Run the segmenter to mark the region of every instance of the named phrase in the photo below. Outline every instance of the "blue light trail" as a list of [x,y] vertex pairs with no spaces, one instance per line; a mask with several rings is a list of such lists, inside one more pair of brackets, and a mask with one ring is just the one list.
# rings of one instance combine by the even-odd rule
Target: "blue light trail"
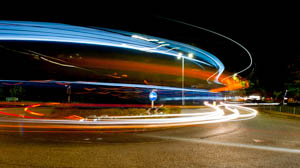
[[[103,28],[92,28],[56,23],[39,22],[19,21],[0,21],[0,40],[27,41],[61,42],[98,45],[123,48],[143,51],[162,54],[169,56],[177,57],[179,53],[183,53],[184,59],[189,60],[200,66],[204,65],[216,68],[218,70],[215,72],[216,76],[214,82],[219,83],[218,79],[224,70],[224,66],[219,59],[210,53],[196,47],[179,42],[135,33]],[[192,53],[196,59],[187,57],[188,53]]]

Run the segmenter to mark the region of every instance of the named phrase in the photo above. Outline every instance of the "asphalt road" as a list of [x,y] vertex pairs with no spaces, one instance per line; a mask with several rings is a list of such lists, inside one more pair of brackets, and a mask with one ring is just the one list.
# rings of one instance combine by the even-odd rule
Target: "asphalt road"
[[22,133],[16,133],[0,131],[0,168],[18,168],[22,167],[39,168],[94,168],[107,167],[111,168],[126,167],[155,167],[160,168],[219,167],[291,167],[300,168],[300,119],[282,117],[260,112],[256,118],[249,120],[221,123],[201,125],[193,127],[180,128],[138,133],[76,133],[72,132],[68,133],[30,133],[26,132]]

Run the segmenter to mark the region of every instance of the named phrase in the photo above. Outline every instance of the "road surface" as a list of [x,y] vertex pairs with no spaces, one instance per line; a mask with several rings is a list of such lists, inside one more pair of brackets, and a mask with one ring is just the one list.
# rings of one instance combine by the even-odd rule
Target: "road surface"
[[197,126],[180,128],[175,128],[149,132],[129,133],[77,133],[73,132],[65,133],[20,132],[19,133],[0,131],[0,167],[7,168],[18,168],[22,167],[43,168],[52,168],[56,167],[67,168],[90,168],[107,167],[111,168],[126,167],[155,167],[159,168],[206,167],[280,167],[300,167],[300,119],[282,117],[260,112],[257,117],[249,120],[233,121],[222,123],[206,124]]

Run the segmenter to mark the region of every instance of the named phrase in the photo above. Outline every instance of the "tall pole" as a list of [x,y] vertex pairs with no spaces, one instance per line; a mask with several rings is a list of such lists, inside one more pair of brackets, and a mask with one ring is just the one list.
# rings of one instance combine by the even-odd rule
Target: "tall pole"
[[283,105],[285,105],[285,99],[287,95],[288,90],[286,90],[283,98]]
[[184,58],[182,55],[182,105],[184,106],[185,105],[184,96]]
[[71,103],[71,85],[68,85],[67,88],[68,102],[69,103]]

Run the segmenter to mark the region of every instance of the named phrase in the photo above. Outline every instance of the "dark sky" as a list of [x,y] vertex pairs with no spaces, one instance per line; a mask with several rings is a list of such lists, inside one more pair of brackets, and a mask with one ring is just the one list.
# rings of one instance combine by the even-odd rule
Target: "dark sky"
[[[240,64],[245,67],[248,61],[246,52],[236,45],[227,40],[193,28],[163,19],[161,17],[182,21],[214,31],[224,35],[238,42],[248,49],[252,55],[255,66],[255,76],[262,81],[264,85],[276,89],[281,87],[286,77],[287,65],[300,55],[299,44],[300,32],[299,19],[300,13],[296,10],[297,4],[291,4],[274,3],[266,4],[245,2],[238,4],[221,4],[217,3],[205,4],[186,4],[173,2],[172,4],[164,6],[156,5],[150,6],[146,4],[139,6],[134,6],[118,4],[118,7],[92,4],[84,5],[79,4],[75,7],[69,7],[49,4],[49,8],[45,8],[48,4],[44,4],[43,8],[32,6],[28,8],[9,9],[1,12],[0,19],[44,21],[56,22],[90,26],[98,26],[121,29],[136,32],[172,39],[197,45],[217,55],[231,71],[236,71],[240,68],[230,64]],[[251,74],[249,71],[242,75],[246,76]]]

